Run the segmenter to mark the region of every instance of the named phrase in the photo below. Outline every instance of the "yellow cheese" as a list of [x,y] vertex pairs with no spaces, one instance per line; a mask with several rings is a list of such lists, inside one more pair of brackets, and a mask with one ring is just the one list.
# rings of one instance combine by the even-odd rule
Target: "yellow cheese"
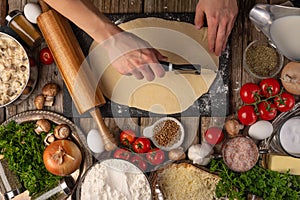
[[289,156],[280,155],[270,154],[267,159],[267,165],[268,169],[275,171],[281,172],[283,173],[288,171],[289,170],[290,170],[290,174],[296,175],[300,175],[300,159]]

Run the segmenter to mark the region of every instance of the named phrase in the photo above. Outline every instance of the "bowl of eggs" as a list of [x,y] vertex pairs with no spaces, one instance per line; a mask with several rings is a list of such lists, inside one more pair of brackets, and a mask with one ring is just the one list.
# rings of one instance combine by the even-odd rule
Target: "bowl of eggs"
[[25,50],[21,44],[17,40],[5,33],[0,33],[0,57],[1,55],[0,64],[0,69],[1,73],[0,76],[0,91],[1,95],[0,100],[0,107],[6,106],[17,100],[18,97],[22,94],[26,87],[28,83],[30,75],[30,69],[29,58]]

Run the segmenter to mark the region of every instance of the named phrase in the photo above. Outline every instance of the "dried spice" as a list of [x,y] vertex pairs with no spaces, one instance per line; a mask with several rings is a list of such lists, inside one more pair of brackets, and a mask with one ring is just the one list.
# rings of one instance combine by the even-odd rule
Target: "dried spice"
[[182,133],[181,132],[180,127],[175,121],[171,120],[166,120],[159,123],[155,126],[153,130],[154,132],[154,138],[158,145],[166,147],[172,146],[174,144],[179,141],[180,138]]
[[246,63],[249,67],[250,71],[259,76],[263,76],[266,77],[270,75],[273,71],[277,64],[278,57],[277,54],[276,50],[271,47],[265,46],[253,46],[248,49],[248,50],[246,54]]

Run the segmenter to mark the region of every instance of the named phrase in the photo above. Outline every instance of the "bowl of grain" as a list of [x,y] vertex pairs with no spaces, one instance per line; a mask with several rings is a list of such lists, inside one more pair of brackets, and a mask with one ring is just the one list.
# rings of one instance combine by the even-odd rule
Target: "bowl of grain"
[[152,126],[146,127],[143,131],[143,135],[148,138],[151,139],[155,146],[163,150],[168,151],[178,148],[183,142],[184,138],[184,130],[183,126],[180,121],[179,122],[176,118],[170,117],[164,117],[155,122]]
[[0,107],[4,107],[16,101],[21,95],[24,91],[29,81],[30,76],[30,72],[29,59],[27,54],[25,50],[21,44],[14,38],[4,33],[0,32],[0,75]]
[[243,55],[243,66],[249,74],[255,77],[256,78],[263,79],[273,77],[277,75],[279,73],[283,66],[284,56],[278,52],[274,45],[270,42],[266,41],[255,40],[250,43],[246,48]]

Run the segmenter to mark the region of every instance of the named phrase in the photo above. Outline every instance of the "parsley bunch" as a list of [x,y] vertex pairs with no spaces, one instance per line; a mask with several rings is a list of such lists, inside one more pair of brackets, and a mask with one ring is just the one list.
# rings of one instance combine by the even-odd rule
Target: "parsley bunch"
[[58,185],[59,181],[61,177],[53,175],[49,172],[46,169],[43,162],[43,152],[45,147],[43,141],[45,137],[45,133],[43,133],[39,136],[34,132],[35,124],[31,122],[21,124],[17,124],[17,123],[13,121],[5,125],[0,125],[0,146],[1,154],[3,154],[5,159],[7,159],[9,167],[19,178],[24,188],[28,190],[31,195],[42,192],[46,191],[51,188]]
[[281,173],[262,168],[256,165],[250,170],[246,172],[242,173],[235,172],[231,170],[226,166],[222,160],[213,160],[210,164],[210,171],[213,172],[218,173],[222,180],[217,184],[216,193],[217,197],[227,197],[232,200],[234,199],[243,200],[247,198],[247,194],[254,194],[261,197],[265,200],[300,200],[300,177],[298,176],[292,175],[287,172],[285,173]]

